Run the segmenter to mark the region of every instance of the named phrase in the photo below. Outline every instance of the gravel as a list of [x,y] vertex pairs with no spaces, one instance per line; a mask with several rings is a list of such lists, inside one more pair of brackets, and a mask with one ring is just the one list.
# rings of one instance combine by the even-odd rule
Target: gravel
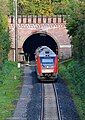
[[[41,92],[42,94],[41,88],[41,84],[37,81],[37,77],[35,71],[33,71],[32,74],[32,82],[33,88],[31,92],[32,92],[31,96],[31,100],[29,104],[28,102],[27,108],[28,106],[27,113],[28,113],[27,116],[27,120],[39,120],[41,109]],[[31,69],[35,70],[34,69],[33,66]]]
[[63,80],[59,77],[58,76],[58,80],[56,84],[56,89],[58,93],[58,97],[60,98],[58,98],[60,109],[60,111],[62,116],[62,120],[80,120],[80,118],[78,114],[78,112],[75,105],[72,97],[66,85]]
[[[38,82],[36,74],[35,70],[35,67],[33,66],[25,66],[24,69],[23,77],[21,78],[23,78],[23,82],[22,91],[19,99],[14,113],[12,118],[9,119],[9,118],[5,120],[40,120],[41,105],[42,103],[41,104],[41,99],[42,91],[41,86],[43,83],[41,82],[40,84],[39,81]],[[76,107],[74,103],[71,95],[70,94],[68,89],[63,80],[59,77],[57,82],[55,83],[56,85],[56,89],[58,92],[59,100],[58,98],[59,102],[60,110],[62,116],[62,120],[80,120]]]

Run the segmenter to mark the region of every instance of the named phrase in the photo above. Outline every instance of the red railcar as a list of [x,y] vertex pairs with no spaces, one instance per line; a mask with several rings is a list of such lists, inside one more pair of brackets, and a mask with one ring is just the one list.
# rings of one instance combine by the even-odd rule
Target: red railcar
[[[40,80],[56,80],[57,79],[58,71],[58,55],[53,52],[49,47],[45,46],[40,46],[42,47],[37,48],[35,52],[35,58],[36,64],[37,78]],[[44,79],[46,78],[51,78],[49,79]]]

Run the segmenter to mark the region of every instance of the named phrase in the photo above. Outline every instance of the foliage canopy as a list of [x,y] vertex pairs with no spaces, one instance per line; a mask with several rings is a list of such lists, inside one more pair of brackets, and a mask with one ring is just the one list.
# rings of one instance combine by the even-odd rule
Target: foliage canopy
[[66,20],[67,21],[67,25],[68,33],[71,38],[71,42],[73,46],[73,52],[74,58],[78,59],[79,60],[85,60],[85,2],[80,2],[72,0],[69,2],[68,1],[68,5],[67,12],[66,12],[68,16]]
[[4,61],[8,58],[8,54],[10,49],[10,39],[8,29],[8,19],[7,15],[9,14],[9,10],[7,6],[8,6],[8,1],[4,0],[2,0],[1,2],[0,0],[0,4],[3,6],[0,6],[0,69]]
[[[18,0],[18,15],[48,15],[46,16],[50,15],[63,14],[66,12],[64,10],[66,6],[66,0]],[[10,0],[11,15],[12,13],[13,15],[13,0]]]

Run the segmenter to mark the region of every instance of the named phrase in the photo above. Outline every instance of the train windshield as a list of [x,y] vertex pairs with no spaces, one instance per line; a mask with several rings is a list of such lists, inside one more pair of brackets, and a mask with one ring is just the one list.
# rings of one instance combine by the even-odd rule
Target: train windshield
[[52,58],[50,59],[42,59],[42,63],[51,63],[49,64],[53,63],[53,59]]
[[45,65],[45,64],[48,65],[46,64],[50,65],[48,64],[54,65],[54,63],[55,57],[41,57],[41,63]]

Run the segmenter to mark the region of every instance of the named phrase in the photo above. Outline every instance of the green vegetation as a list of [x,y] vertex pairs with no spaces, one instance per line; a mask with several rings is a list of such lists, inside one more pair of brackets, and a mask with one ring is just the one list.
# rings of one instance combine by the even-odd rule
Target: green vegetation
[[8,30],[8,19],[7,15],[9,14],[8,4],[8,0],[4,0],[0,1],[0,70],[2,66],[2,65],[4,62],[4,61],[8,59],[8,55],[10,48],[10,44],[11,44],[10,40],[10,36]]
[[77,61],[71,60],[69,62],[63,63],[61,64],[60,62],[59,67],[59,73],[61,77],[65,80],[65,82],[67,85],[70,91],[75,103],[78,110],[79,114],[81,118],[81,120],[85,120],[85,73],[84,75],[85,71],[85,62],[81,61],[83,62],[81,63]]
[[65,81],[67,85],[70,90],[73,97],[76,105],[78,109],[79,113],[81,117],[81,120],[85,120],[85,1],[83,0],[77,1],[79,0],[70,0],[70,1],[68,0],[66,11],[67,16],[66,18],[68,33],[71,39],[71,43],[73,48],[72,47],[73,57],[74,59],[71,61],[61,64],[60,63],[59,72],[60,74]]
[[19,78],[21,74],[20,71],[21,70],[17,68],[17,64],[13,62],[8,61],[6,62],[5,62],[2,68],[2,71],[0,71],[0,120],[5,120],[3,119],[11,117],[15,107],[13,103],[14,101],[14,100],[18,99],[19,95],[20,92],[18,88],[21,87],[22,83]]
[[77,0],[70,0],[72,1],[68,1],[68,7],[66,9],[67,12],[65,13],[69,16],[66,18],[67,24],[68,33],[71,38],[71,44],[73,45],[73,49],[71,50],[73,50],[73,54],[74,58],[80,61],[85,60],[85,0],[84,2],[80,2]]
[[[60,15],[61,14],[65,14],[65,9],[67,1],[68,0],[18,0],[18,15],[46,15],[47,16],[52,15],[56,14],[54,15],[59,14]],[[13,0],[10,0],[10,8],[11,12],[10,12],[12,16],[13,12]]]
[[9,14],[9,0],[0,0],[0,15],[1,13],[8,14]]
[[8,55],[10,48],[11,42],[10,35],[8,29],[8,23],[9,7],[9,0],[1,0],[0,3],[0,120],[4,120],[4,119],[9,117],[12,116],[12,111],[13,113],[14,107],[15,107],[13,103],[15,99],[16,100],[19,96],[19,92],[21,92],[16,88],[20,86],[21,86],[21,81],[19,80],[20,74],[21,76],[20,69],[18,69],[16,63],[7,61],[8,59]]
[[[85,60],[85,0],[18,0],[18,15],[47,15],[45,16],[54,15],[58,15],[63,14],[67,16],[66,18],[67,24],[68,33],[71,38],[71,42],[73,47],[72,52],[73,50],[73,57],[74,57],[76,61],[73,60],[63,64],[60,64],[59,68],[59,72],[61,76],[65,79],[66,83],[71,91],[72,95],[74,99],[80,115],[82,120],[84,120],[85,118],[85,86]],[[9,117],[10,117],[14,109],[13,101],[19,96],[19,91],[18,93],[17,87],[21,86],[21,82],[19,79],[20,74],[20,70],[16,68],[16,63],[12,62],[6,62],[8,58],[8,54],[10,49],[11,42],[10,37],[10,35],[8,31],[8,20],[7,15],[12,15],[14,14],[14,10],[13,1],[15,0],[0,0],[0,120],[4,120],[4,118]],[[10,11],[9,9],[10,7]]]
[[14,0],[9,0],[9,3],[10,15],[13,15],[14,13]]

